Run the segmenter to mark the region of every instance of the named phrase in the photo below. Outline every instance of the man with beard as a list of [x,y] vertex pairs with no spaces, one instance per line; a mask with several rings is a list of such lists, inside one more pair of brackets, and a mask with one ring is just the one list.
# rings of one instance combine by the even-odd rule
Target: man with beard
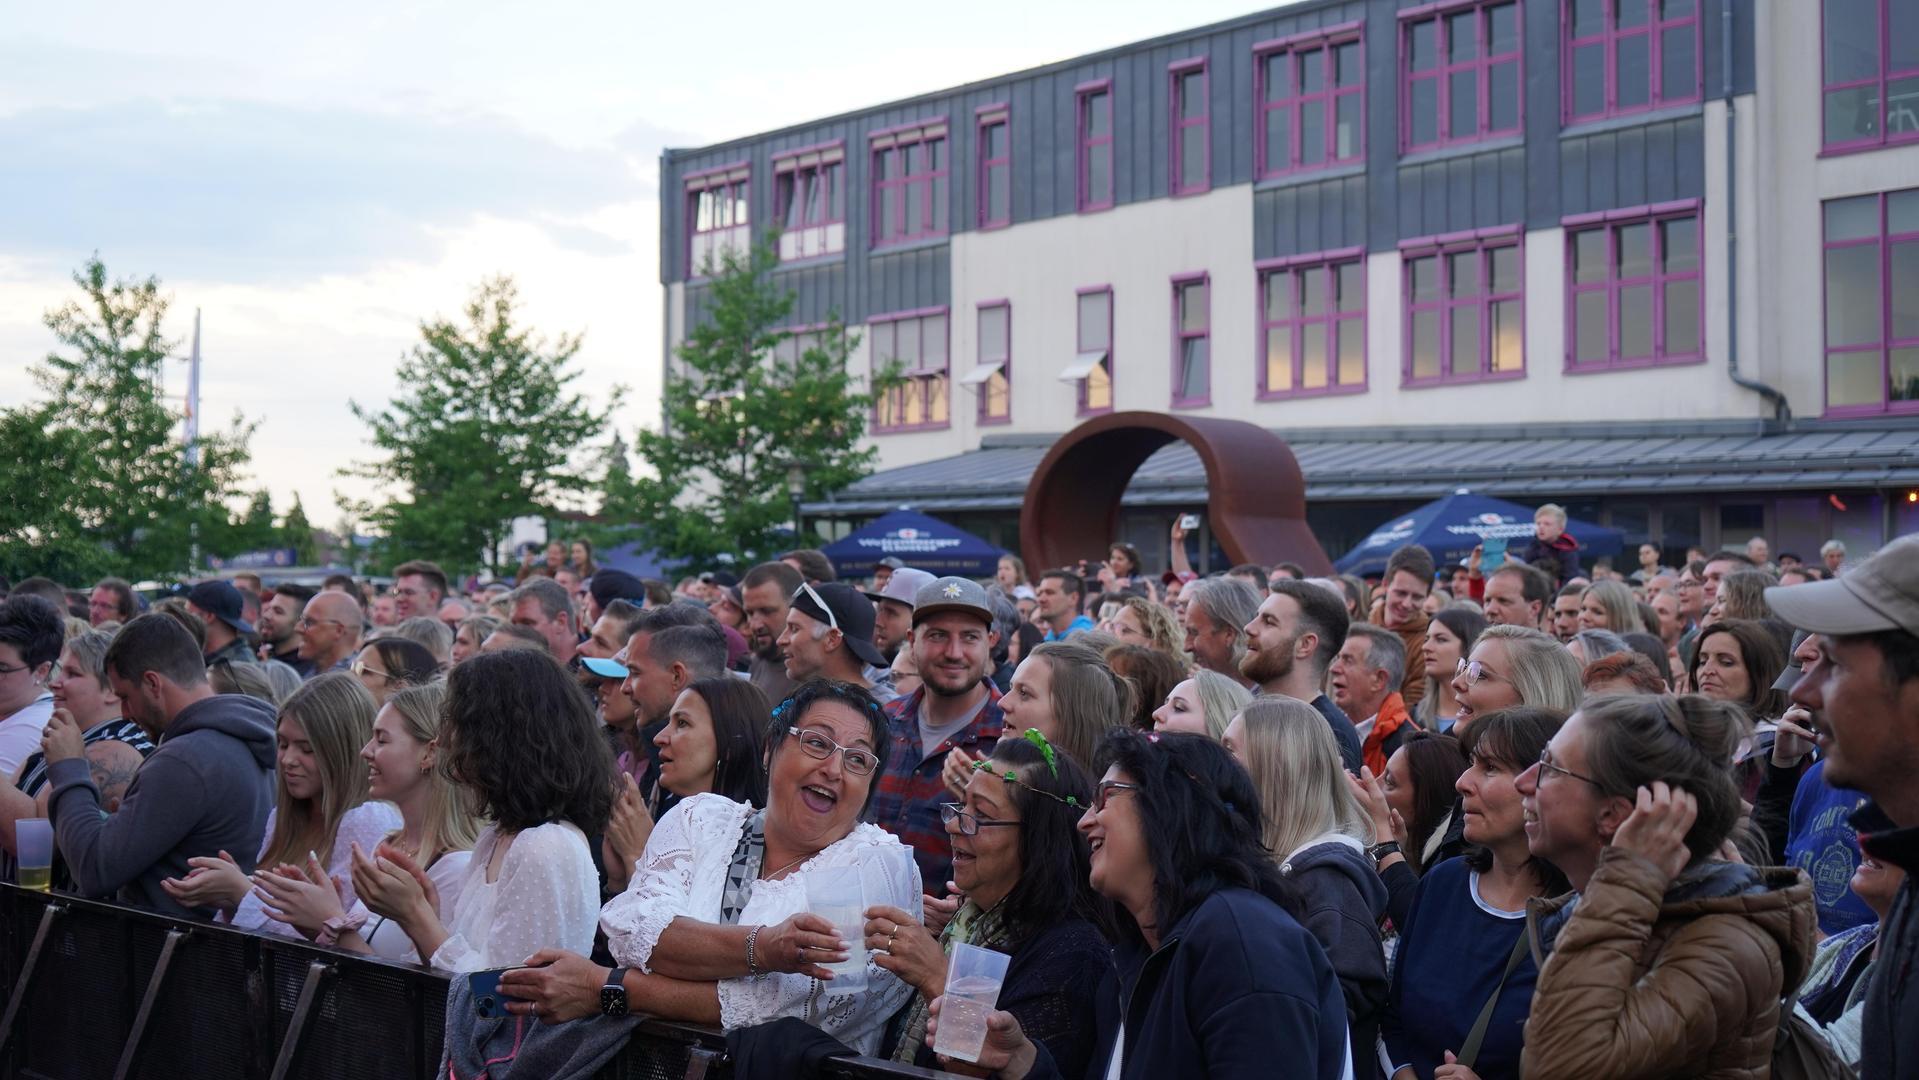
[[748,668],[748,679],[776,703],[791,695],[797,684],[787,676],[778,641],[785,628],[790,598],[803,582],[802,574],[786,562],[769,562],[757,565],[748,571],[741,584],[741,602],[747,618],[747,632],[752,655]]
[[891,570],[886,583],[865,595],[875,603],[875,621],[874,642],[884,656],[884,664],[890,667],[901,648],[905,646],[912,634],[913,604],[919,590],[935,579],[931,573],[911,567],[899,567]]
[[1329,666],[1344,643],[1351,622],[1342,601],[1329,590],[1313,583],[1281,580],[1270,584],[1276,585],[1245,628],[1248,648],[1240,666],[1245,676],[1259,686],[1259,693],[1288,696],[1309,703],[1325,717],[1335,736],[1345,768],[1357,774],[1362,762],[1362,747],[1352,721],[1322,691]]
[[953,800],[943,773],[950,753],[967,763],[989,753],[1004,727],[997,689],[987,677],[996,636],[990,602],[982,586],[965,578],[944,576],[922,587],[914,600],[912,654],[923,685],[884,708],[892,731],[867,818],[913,848],[926,889],[943,897],[950,883],[953,852],[941,818],[941,804]]
[[308,603],[314,594],[311,588],[289,584],[277,587],[271,599],[262,606],[258,629],[262,640],[260,655],[262,660],[277,660],[289,665],[304,679],[311,678],[315,672],[313,661],[301,657],[301,636],[297,627]]

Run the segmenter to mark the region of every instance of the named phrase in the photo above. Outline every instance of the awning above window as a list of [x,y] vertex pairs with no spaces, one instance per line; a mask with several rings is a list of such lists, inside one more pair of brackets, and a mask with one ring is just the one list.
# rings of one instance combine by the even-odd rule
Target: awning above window
[[1000,360],[980,364],[969,371],[958,380],[961,385],[968,386],[976,386],[984,384],[995,374],[1003,370],[1005,362]]
[[1059,373],[1059,380],[1065,382],[1076,382],[1085,379],[1091,371],[1106,359],[1107,354],[1105,350],[1096,350],[1077,354],[1075,361]]

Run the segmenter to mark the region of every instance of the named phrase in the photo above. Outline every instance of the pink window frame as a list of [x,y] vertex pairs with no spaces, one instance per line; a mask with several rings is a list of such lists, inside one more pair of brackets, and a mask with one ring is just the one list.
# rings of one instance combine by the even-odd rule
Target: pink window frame
[[[982,231],[1003,228],[1012,225],[1012,151],[1010,103],[1001,102],[978,108],[975,113],[975,155],[977,163],[975,179],[975,226]],[[1008,178],[1008,197],[1006,218],[993,220],[990,215],[989,183],[991,171],[996,168],[1005,168]],[[1005,156],[989,159],[986,154],[986,129],[995,124],[1004,126],[1006,138]]]
[[[1525,333],[1525,272],[1523,235],[1517,224],[1400,242],[1403,307],[1402,347],[1402,386],[1411,388],[1518,379],[1526,376]],[[1496,372],[1491,369],[1494,330],[1493,304],[1517,300],[1520,314],[1520,367],[1515,371]],[[1414,377],[1413,329],[1415,313],[1428,310],[1439,311],[1439,376]],[[1454,373],[1451,353],[1453,312],[1470,308],[1479,320],[1479,362],[1474,372]],[[1456,299],[1449,297],[1450,274],[1447,256],[1471,251],[1477,253],[1480,292],[1472,298]],[[1414,302],[1411,281],[1413,260],[1429,256],[1438,257],[1438,300]],[[1492,292],[1491,253],[1494,249],[1513,247],[1519,261],[1517,269],[1518,291]]]
[[689,280],[703,277],[703,269],[694,263],[692,252],[693,237],[719,231],[736,227],[736,222],[702,229],[697,227],[697,207],[699,195],[718,190],[738,186],[741,192],[735,197],[747,203],[751,225],[751,187],[750,162],[742,160],[685,174],[681,181],[684,193],[686,210],[683,257],[686,261],[686,275]]
[[[1364,247],[1351,247],[1256,262],[1255,316],[1257,341],[1257,400],[1277,400],[1363,393],[1369,388],[1370,364],[1362,364],[1362,378],[1358,384],[1338,383],[1338,333],[1341,322],[1356,321],[1361,329],[1362,355],[1366,354],[1369,336],[1365,298],[1366,264]],[[1296,294],[1292,305],[1295,314],[1282,319],[1267,319],[1265,297],[1269,276],[1275,273],[1323,272],[1329,275],[1327,312],[1313,316],[1299,315]],[[1288,331],[1292,362],[1292,389],[1273,389],[1268,382],[1268,350],[1269,332],[1280,329]],[[1327,345],[1327,385],[1304,389],[1305,335],[1316,331],[1325,334]],[[1362,302],[1358,311],[1342,312],[1337,308],[1336,290],[1330,286],[1337,269],[1347,264],[1359,267]]]
[[[1699,12],[1700,0],[1695,0],[1692,14],[1675,18],[1661,18],[1661,0],[1647,0],[1647,17],[1644,26],[1615,29],[1619,0],[1606,0],[1599,33],[1575,39],[1572,15],[1573,0],[1561,0],[1562,49],[1561,62],[1562,83],[1562,121],[1568,124],[1631,114],[1696,102],[1701,99],[1703,51]],[[1621,40],[1641,36],[1648,38],[1648,97],[1643,104],[1619,106],[1618,47]],[[1666,32],[1684,26],[1692,26],[1692,79],[1689,93],[1669,98],[1664,96],[1663,60]],[[1575,113],[1574,56],[1577,49],[1596,46],[1602,50],[1603,103],[1597,112]]]
[[1079,299],[1087,295],[1103,293],[1107,298],[1107,331],[1106,362],[1112,399],[1106,407],[1089,408],[1087,404],[1087,379],[1080,380],[1077,386],[1077,414],[1081,416],[1106,414],[1113,411],[1116,406],[1117,396],[1114,326],[1116,317],[1114,291],[1110,283],[1079,288],[1075,293],[1076,353],[1083,351],[1083,327],[1080,323]]
[[[802,222],[798,228],[817,228],[835,224],[845,225],[845,207],[848,202],[846,184],[849,174],[844,153],[844,139],[782,152],[772,158],[774,206],[772,221],[783,229],[787,227],[785,221],[789,207],[781,195],[781,177],[788,175],[795,176],[794,191],[798,191],[798,179],[801,173],[812,172],[824,177],[827,167],[838,167],[841,200],[840,214],[834,217],[830,194],[823,196],[821,220]],[[836,150],[841,153],[837,161],[816,160],[802,164],[791,164],[795,159],[829,153]]]
[[[946,118],[937,118],[871,133],[869,139],[872,240],[870,247],[875,249],[948,236],[950,229],[950,214],[947,228],[935,227],[937,179],[949,178],[949,201],[952,154]],[[881,180],[877,163],[880,155],[887,150],[902,150],[911,145],[925,145],[942,141],[942,167]],[[902,231],[888,235],[883,226],[884,190],[897,188],[903,193],[897,204],[897,227]],[[904,233],[906,199],[915,197],[921,200],[921,230],[911,234]]]
[[[1821,90],[1819,110],[1822,154],[1846,153],[1919,141],[1919,128],[1894,135],[1887,131],[1887,98],[1889,83],[1895,80],[1919,77],[1919,67],[1890,71],[1891,51],[1890,0],[1877,0],[1879,53],[1877,74],[1871,77],[1836,83],[1829,82],[1826,70],[1826,0],[1820,0],[1820,79]],[[1862,87],[1877,87],[1879,103],[1879,130],[1876,136],[1829,143],[1825,141],[1825,98],[1833,92]]]
[[[1525,28],[1523,6],[1520,0],[1445,0],[1398,12],[1400,145],[1402,153],[1478,142],[1524,132]],[[1508,63],[1515,65],[1515,85],[1521,89],[1512,127],[1496,129],[1490,128],[1490,73],[1493,66]],[[1476,72],[1475,132],[1459,136],[1451,131],[1451,75],[1468,70]],[[1436,140],[1418,143],[1412,141],[1411,94],[1413,83],[1430,80],[1436,82]],[[1449,62],[1448,18],[1469,9],[1475,13],[1476,56],[1469,61]],[[1487,55],[1487,11],[1510,4],[1514,9],[1516,49],[1496,55]],[[1436,66],[1429,71],[1415,72],[1411,69],[1411,38],[1415,25],[1430,20],[1435,23]]]
[[[1919,400],[1893,401],[1890,391],[1890,354],[1894,349],[1919,348],[1919,337],[1895,338],[1892,333],[1893,305],[1891,258],[1893,244],[1903,242],[1919,242],[1919,230],[1891,234],[1888,216],[1888,196],[1908,189],[1876,193],[1878,224],[1875,235],[1853,240],[1834,241],[1825,239],[1822,202],[1821,317],[1821,362],[1822,402],[1824,414],[1831,417],[1919,414]],[[1878,343],[1845,345],[1836,347],[1825,344],[1829,304],[1825,285],[1826,255],[1833,249],[1872,246],[1877,248],[1881,309],[1880,336]],[[1841,353],[1877,353],[1880,361],[1881,399],[1880,404],[1832,406],[1829,401],[1830,384],[1828,370],[1830,357]]]
[[[922,323],[920,356],[925,357],[923,320],[936,316],[946,316],[946,365],[941,377],[946,403],[946,419],[909,424],[882,425],[879,401],[875,402],[873,413],[873,434],[888,434],[921,431],[941,430],[951,427],[953,381],[951,348],[952,326],[949,309],[945,305],[876,315],[868,318],[868,326],[909,322]],[[922,414],[930,416],[933,399],[926,386],[935,373],[916,375],[904,373],[908,382],[892,392],[899,394],[917,394],[921,396]],[[878,357],[870,355],[869,368]]]
[[[1254,131],[1256,174],[1262,179],[1341,165],[1364,160],[1366,147],[1365,96],[1363,23],[1354,21],[1254,45]],[[1300,113],[1306,107],[1324,108],[1325,158],[1311,164],[1301,164]],[[1338,98],[1355,95],[1359,100],[1360,129],[1355,153],[1342,157],[1337,154]],[[1308,94],[1298,93],[1298,55],[1316,50],[1324,53],[1325,89]],[[1356,86],[1337,87],[1332,53],[1339,45],[1357,44],[1362,77]],[[1267,115],[1276,109],[1288,112],[1288,144],[1277,156],[1267,142]],[[1284,55],[1288,96],[1269,101],[1266,71],[1269,61]]]
[[[1076,164],[1075,172],[1076,208],[1080,213],[1108,209],[1115,206],[1118,164],[1115,143],[1117,113],[1114,106],[1111,78],[1081,84],[1075,88]],[[1090,168],[1091,150],[1098,146],[1108,147],[1109,163],[1107,178],[1108,189],[1102,201],[1096,201],[1090,189]],[[1102,137],[1094,137],[1089,134],[1088,111],[1089,101],[1097,95],[1104,95],[1108,116],[1108,134]]]
[[[1593,373],[1635,368],[1677,366],[1704,361],[1705,318],[1703,213],[1698,199],[1565,218],[1566,341],[1565,370],[1569,373]],[[1652,354],[1645,357],[1622,358],[1619,337],[1620,292],[1628,287],[1643,287],[1651,289]],[[1674,352],[1665,338],[1665,286],[1670,282],[1693,281],[1698,289],[1698,335],[1689,348]],[[1608,358],[1604,363],[1577,362],[1577,297],[1589,293],[1603,293],[1607,296]],[[1650,224],[1650,272],[1630,278],[1617,277],[1618,229],[1635,224]],[[1692,217],[1695,236],[1695,268],[1690,272],[1668,273],[1663,269],[1663,223]],[[1574,274],[1577,235],[1601,230],[1606,232],[1606,280],[1577,285]]]
[[[977,424],[984,426],[1007,424],[1011,422],[1013,403],[1013,383],[1011,378],[1012,354],[1012,305],[1009,299],[1000,298],[979,302],[976,306],[976,353],[978,349],[979,333],[979,315],[988,309],[1003,308],[1006,313],[1006,349],[1001,371],[1007,382],[1006,416],[990,417],[987,410],[988,399],[984,388],[985,383],[980,384],[977,407]],[[980,360],[976,355],[975,362]]]
[[[1211,404],[1210,392],[1212,379],[1211,326],[1211,293],[1209,272],[1199,272],[1174,276],[1171,280],[1171,406],[1177,408],[1205,407]],[[1184,381],[1182,367],[1185,342],[1189,340],[1206,340],[1208,356],[1205,392],[1199,395],[1188,397],[1181,394]],[[1196,332],[1187,332],[1182,323],[1181,299],[1184,289],[1196,285],[1206,288],[1206,324]]]
[[[1169,190],[1174,197],[1204,193],[1211,189],[1210,86],[1209,63],[1207,57],[1197,57],[1169,64],[1168,75]],[[1197,127],[1202,133],[1202,173],[1198,184],[1188,187],[1182,185],[1184,134],[1187,129]],[[1184,78],[1194,74],[1199,75],[1201,90],[1201,112],[1195,119],[1182,118],[1182,108],[1185,103],[1181,90]]]

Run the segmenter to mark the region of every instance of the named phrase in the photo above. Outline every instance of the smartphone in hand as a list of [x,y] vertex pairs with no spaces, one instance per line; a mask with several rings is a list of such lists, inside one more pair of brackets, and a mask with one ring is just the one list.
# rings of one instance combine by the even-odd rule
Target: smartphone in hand
[[520,965],[476,971],[468,974],[469,989],[472,999],[475,1016],[490,1019],[503,1019],[511,1016],[505,1006],[509,1000],[516,1000],[499,992],[500,977],[507,971],[513,970]]
[[1499,537],[1491,537],[1483,540],[1481,557],[1479,569],[1482,576],[1489,576],[1505,564],[1509,542],[1507,538]]
[[1186,514],[1181,516],[1180,521],[1180,527],[1183,531],[1192,532],[1199,528],[1200,520],[1198,515],[1194,514]]

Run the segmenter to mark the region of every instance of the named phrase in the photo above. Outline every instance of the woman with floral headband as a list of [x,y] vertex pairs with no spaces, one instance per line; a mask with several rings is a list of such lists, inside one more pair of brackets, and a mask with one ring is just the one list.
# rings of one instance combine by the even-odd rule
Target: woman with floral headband
[[928,1003],[943,992],[953,943],[966,943],[1012,956],[997,1007],[1017,1017],[1030,1038],[1044,1044],[1068,1076],[1082,1075],[1093,1050],[1095,991],[1113,965],[1108,912],[1089,884],[1089,846],[1074,826],[1091,803],[1092,782],[1082,768],[1035,729],[1021,737],[1002,739],[989,757],[976,761],[960,802],[944,804],[941,812],[953,847],[954,880],[967,899],[941,933],[932,933],[902,910],[881,905],[867,910],[866,944],[874,950],[875,962],[917,989],[892,1060],[938,1068],[925,1028]]

